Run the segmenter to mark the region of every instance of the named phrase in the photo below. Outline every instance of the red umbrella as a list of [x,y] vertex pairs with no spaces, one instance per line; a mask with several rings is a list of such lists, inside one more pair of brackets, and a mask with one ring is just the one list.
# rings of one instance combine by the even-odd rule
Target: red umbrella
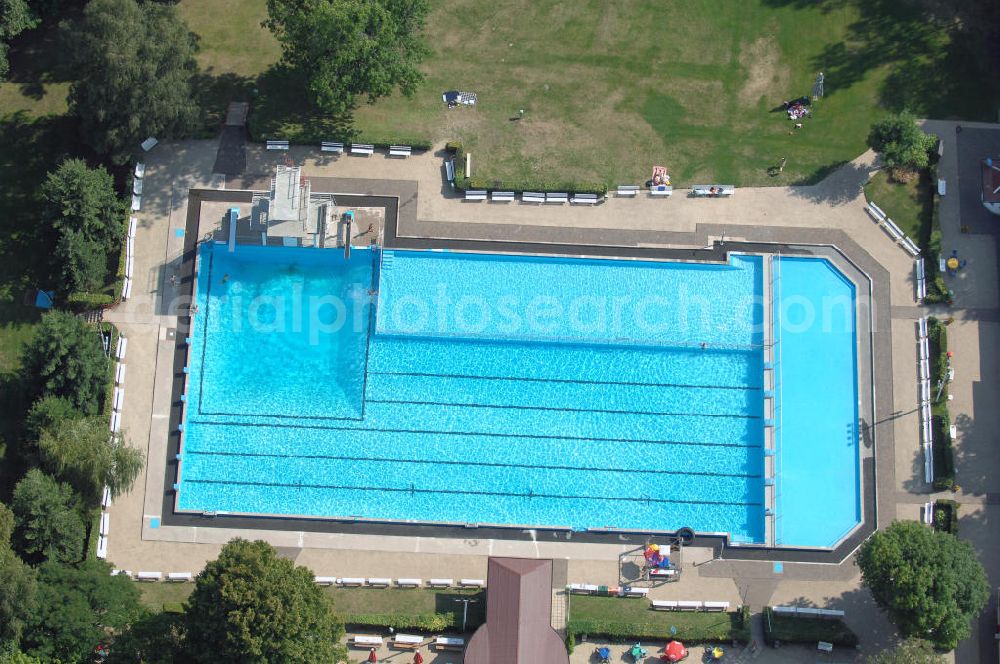
[[678,641],[670,641],[667,645],[663,656],[663,660],[669,662],[679,662],[688,656],[688,652],[684,647],[682,643]]
[[417,651],[414,656],[413,664],[423,664],[424,660],[424,659],[420,652],[418,651]]
[[378,657],[375,648],[371,648],[370,652],[367,659],[367,662],[374,663],[378,663]]

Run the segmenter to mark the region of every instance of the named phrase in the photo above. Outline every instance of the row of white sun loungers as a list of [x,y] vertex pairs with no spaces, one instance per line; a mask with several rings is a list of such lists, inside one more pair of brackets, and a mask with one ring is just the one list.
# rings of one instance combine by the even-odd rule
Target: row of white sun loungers
[[[425,637],[420,635],[396,634],[391,639],[391,646],[398,649],[414,649],[423,646],[427,640],[426,646],[441,650],[462,650],[465,645],[465,640],[460,637],[447,636]],[[385,642],[382,636],[374,635],[357,635],[349,638],[349,644],[356,648],[377,648],[383,646]]]
[[914,258],[918,257],[920,253],[919,247],[909,238],[905,235],[901,229],[886,215],[884,211],[873,202],[869,202],[865,209],[875,222],[897,243]]
[[137,217],[131,216],[129,220],[125,251],[126,255],[125,262],[125,272],[122,287],[122,300],[126,301],[130,299],[132,286],[134,265],[134,243],[137,226]]
[[730,606],[729,601],[686,601],[664,600],[651,600],[651,607],[655,610],[682,611],[728,611]]
[[800,617],[824,618],[831,619],[845,617],[845,611],[836,609],[824,609],[808,607],[780,606],[773,606],[772,611],[778,615],[790,615]]
[[[608,588],[609,592],[625,597],[646,597],[649,592],[649,588],[625,586],[620,588],[614,587]],[[572,594],[594,594],[600,591],[600,586],[593,584],[587,584],[577,583],[567,585],[567,590]]]
[[132,188],[131,210],[136,213],[141,210],[141,202],[143,187],[145,168],[144,162],[137,162],[134,169],[133,190]]
[[[522,192],[521,197],[521,203],[554,204],[595,205],[601,202],[604,198],[596,194],[580,193],[574,194],[555,192]],[[464,197],[465,201],[479,202],[483,201],[498,202],[515,202],[517,198],[517,193],[513,191],[497,191],[489,192],[485,190],[467,190]]]
[[194,580],[194,575],[190,572],[170,572],[165,575],[161,572],[157,571],[141,571],[133,573],[129,570],[114,569],[111,573],[113,576],[122,575],[137,581],[152,582],[157,582],[165,580],[171,582],[189,582]]
[[[346,151],[353,155],[372,156],[376,147],[372,144],[346,144],[342,142],[324,141],[320,143],[320,152],[342,154]],[[412,155],[413,146],[403,145],[389,145],[387,152],[388,156],[405,158]],[[268,140],[265,147],[269,151],[286,151],[290,149],[290,142],[282,140]]]
[[933,424],[931,408],[931,384],[928,329],[928,323],[926,317],[918,319],[917,327],[918,347],[918,380],[920,415],[921,431],[921,443],[924,455],[925,481],[929,483],[934,480],[933,467]]
[[[403,588],[416,588],[425,586],[423,580],[418,578],[402,578],[396,579],[394,584],[392,578],[357,577],[314,576],[315,583],[319,585],[337,585],[345,587],[369,587],[384,588],[392,586]],[[455,579],[436,578],[427,580],[426,587],[431,588],[450,588],[456,586]],[[462,588],[483,588],[487,585],[484,579],[459,579],[457,586]]]

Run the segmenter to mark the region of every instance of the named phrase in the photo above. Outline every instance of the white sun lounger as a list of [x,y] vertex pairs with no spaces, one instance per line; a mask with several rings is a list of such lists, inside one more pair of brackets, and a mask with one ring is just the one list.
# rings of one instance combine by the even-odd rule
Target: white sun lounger
[[162,573],[157,571],[156,572],[150,571],[139,571],[136,575],[136,579],[140,581],[160,581],[162,578]]
[[356,647],[379,647],[383,645],[383,639],[381,636],[365,635],[356,635],[351,640],[351,644]]
[[453,649],[458,650],[463,649],[466,641],[462,638],[458,637],[438,636],[434,642],[434,646],[439,649]]
[[188,582],[193,580],[193,576],[191,572],[170,572],[167,576],[167,580],[171,582]]
[[134,177],[140,179],[144,177],[145,170],[145,166],[144,162],[136,162],[134,169]]
[[398,587],[409,588],[414,588],[422,586],[422,580],[415,578],[401,578],[397,579],[396,583]]
[[107,512],[103,512],[100,517],[99,530],[99,534],[102,536],[108,536],[109,532],[110,520],[110,516]]
[[357,578],[349,577],[347,578],[339,578],[338,583],[342,586],[362,586],[366,583],[364,578]]
[[482,579],[460,579],[459,585],[463,587],[485,587],[486,581]]
[[314,576],[314,582],[318,585],[329,586],[336,583],[336,577],[326,576]]
[[453,579],[433,578],[428,580],[428,586],[434,588],[448,588],[454,585]]
[[104,536],[99,536],[97,545],[96,550],[96,558],[103,560],[107,558],[108,542],[108,538]]
[[422,645],[425,639],[423,636],[406,634],[396,634],[393,638],[393,647],[400,649],[414,649]]

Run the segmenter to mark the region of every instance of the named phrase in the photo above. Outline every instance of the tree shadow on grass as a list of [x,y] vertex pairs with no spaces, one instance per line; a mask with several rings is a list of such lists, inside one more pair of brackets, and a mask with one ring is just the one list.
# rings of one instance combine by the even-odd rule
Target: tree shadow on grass
[[297,143],[317,143],[324,140],[335,140],[349,142],[359,134],[353,126],[353,114],[332,115],[315,108],[308,99],[307,82],[301,72],[280,63],[271,67],[259,76],[256,83],[248,128],[252,140],[263,141],[273,137]]
[[210,70],[197,72],[192,79],[192,93],[201,112],[200,124],[196,136],[202,138],[215,138],[222,130],[226,117],[227,108],[230,102],[251,102],[256,84],[256,78],[229,73],[216,75]]

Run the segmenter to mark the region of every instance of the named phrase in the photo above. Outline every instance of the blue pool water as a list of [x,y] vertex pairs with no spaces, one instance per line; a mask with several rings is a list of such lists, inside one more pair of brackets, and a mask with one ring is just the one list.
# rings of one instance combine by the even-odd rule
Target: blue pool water
[[380,256],[370,250],[353,250],[350,262],[331,250],[241,246],[231,255],[224,246],[204,245],[201,252],[178,509],[423,521],[672,530],[686,525],[702,532],[729,532],[735,541],[761,542],[764,536],[763,443],[762,258],[734,255],[728,266],[397,251]]
[[775,329],[775,364],[780,399],[776,416],[777,478],[775,535],[777,544],[829,547],[856,526],[860,519],[860,493],[855,296],[855,287],[826,260],[783,257],[777,260],[774,309]]

